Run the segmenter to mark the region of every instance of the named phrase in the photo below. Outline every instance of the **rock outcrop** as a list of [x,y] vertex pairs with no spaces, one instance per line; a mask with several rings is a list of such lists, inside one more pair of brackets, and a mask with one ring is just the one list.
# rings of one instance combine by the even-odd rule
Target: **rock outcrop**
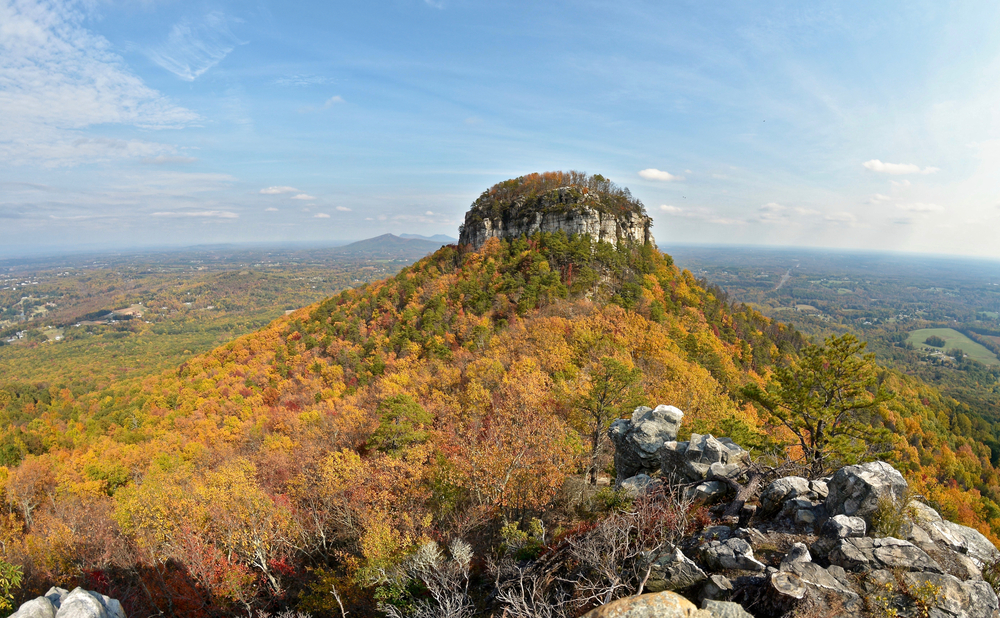
[[617,484],[638,474],[648,474],[660,471],[660,450],[666,443],[675,440],[684,413],[674,406],[659,405],[654,409],[643,406],[636,408],[630,419],[620,419],[611,424],[608,434],[615,447],[614,459],[617,475]]
[[76,588],[71,592],[61,588],[53,587],[45,595],[28,601],[20,606],[17,612],[11,615],[11,618],[127,618],[125,613],[118,601],[97,592]]
[[[795,476],[778,478],[765,485],[747,518],[721,517],[698,533],[645,558],[651,590],[669,590],[702,603],[701,611],[680,603],[659,616],[820,616],[840,618],[868,615],[875,606],[895,609],[897,616],[932,616],[936,618],[1000,618],[1000,602],[992,586],[983,579],[983,568],[1000,560],[1000,551],[979,531],[945,520],[931,506],[914,501],[900,508],[908,493],[904,476],[886,462],[879,461],[844,467],[827,478],[812,480]],[[638,408],[631,419],[618,420],[609,432],[615,444],[620,485],[637,494],[660,482],[692,489],[724,476],[738,483],[745,481],[747,452],[727,439],[693,434],[688,442],[675,441],[682,412],[666,405],[655,408]],[[655,615],[646,611],[660,598],[652,594],[617,602],[591,612],[590,617]],[[906,519],[894,534],[903,538],[887,537],[871,526],[879,510],[889,506]],[[711,512],[726,513],[725,501]]]
[[[527,176],[500,183],[483,194],[472,204],[460,229],[459,243],[478,249],[490,238],[511,239],[540,232],[564,232],[568,235],[585,234],[596,240],[618,245],[622,242],[656,245],[651,230],[652,221],[638,200],[605,179],[571,172]],[[564,183],[564,187],[552,185]]]

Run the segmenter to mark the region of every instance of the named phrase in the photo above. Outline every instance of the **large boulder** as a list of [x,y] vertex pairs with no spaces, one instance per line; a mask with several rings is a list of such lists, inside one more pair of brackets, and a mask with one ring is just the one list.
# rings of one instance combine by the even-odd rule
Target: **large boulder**
[[886,462],[878,461],[858,465],[848,466],[837,471],[827,485],[829,491],[826,501],[826,509],[831,516],[841,514],[863,518],[870,530],[872,522],[872,516],[878,508],[880,500],[890,500],[897,503],[903,500],[907,487],[907,483],[901,474]]
[[939,564],[925,552],[908,541],[892,538],[865,538],[841,538],[829,553],[827,557],[830,563],[851,571],[868,571],[874,569],[894,569],[904,571],[923,571],[937,573],[943,572]]
[[929,583],[936,587],[938,593],[935,598],[927,598],[931,607],[930,616],[945,618],[994,618],[1000,608],[997,596],[989,584],[983,581],[969,581],[963,582],[950,575],[920,572],[903,573],[902,578],[909,590],[915,590]]
[[11,618],[127,618],[118,600],[110,598],[97,592],[85,590],[79,587],[70,592],[62,588],[52,587],[44,596],[33,599],[21,605],[17,612],[13,613]]
[[837,539],[864,537],[866,532],[866,523],[862,518],[849,516],[841,514],[828,519],[824,524],[822,528],[822,533],[824,537]]
[[710,434],[704,435],[694,433],[689,441],[669,441],[663,444],[659,452],[661,468],[664,478],[673,483],[689,483],[707,480],[732,478],[741,472],[749,453],[728,438],[716,438]]
[[598,607],[584,615],[584,618],[714,618],[710,612],[698,609],[695,605],[683,597],[673,592],[665,591],[656,593],[627,597]]
[[614,460],[617,474],[617,483],[641,473],[651,473],[660,469],[659,449],[666,443],[675,440],[683,415],[682,411],[672,406],[660,405],[653,409],[643,406],[636,409],[630,419],[619,419],[610,426],[608,434],[615,446]]

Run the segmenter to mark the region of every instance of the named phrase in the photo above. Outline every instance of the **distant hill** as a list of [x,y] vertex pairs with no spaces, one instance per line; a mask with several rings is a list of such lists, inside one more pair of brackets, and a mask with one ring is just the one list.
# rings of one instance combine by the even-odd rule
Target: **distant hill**
[[384,257],[418,259],[437,250],[448,242],[429,240],[418,238],[405,238],[391,234],[384,234],[373,238],[358,241],[334,250],[337,254],[370,257]]
[[438,234],[431,236],[425,236],[417,234],[400,234],[399,237],[405,239],[413,239],[435,241],[445,244],[456,244],[459,239],[452,237],[442,234]]

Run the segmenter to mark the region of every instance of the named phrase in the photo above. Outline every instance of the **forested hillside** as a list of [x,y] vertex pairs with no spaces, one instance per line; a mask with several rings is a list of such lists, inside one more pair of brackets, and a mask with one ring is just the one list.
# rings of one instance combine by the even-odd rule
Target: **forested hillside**
[[[122,600],[131,615],[229,615],[254,609],[295,608],[318,615],[373,615],[376,603],[403,604],[412,593],[385,574],[426,540],[464,539],[481,562],[537,522],[550,532],[565,534],[604,513],[587,484],[589,470],[606,475],[611,462],[603,436],[608,424],[641,403],[675,405],[685,412],[683,431],[728,435],[757,454],[784,453],[793,436],[740,395],[748,385],[767,385],[777,369],[797,359],[807,342],[794,330],[745,307],[729,305],[649,244],[618,247],[560,233],[506,241],[492,239],[478,252],[447,246],[391,278],[334,296],[156,376],[116,383],[97,392],[75,393],[60,383],[7,385],[0,390],[5,468],[0,469],[7,513],[0,534],[3,559],[25,570],[19,599],[40,594],[56,582],[70,588],[78,583]],[[946,515],[996,538],[1000,530],[1000,483],[988,452],[940,393],[912,378],[881,371],[877,381],[894,395],[872,421],[892,432],[891,450],[868,452],[891,460]]]

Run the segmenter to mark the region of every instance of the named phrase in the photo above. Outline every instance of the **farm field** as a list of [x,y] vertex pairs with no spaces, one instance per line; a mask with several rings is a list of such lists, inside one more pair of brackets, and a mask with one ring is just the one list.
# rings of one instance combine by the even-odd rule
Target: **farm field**
[[[912,331],[906,340],[915,346],[927,349],[944,351],[957,348],[962,350],[972,359],[988,365],[1000,365],[1000,359],[983,346],[975,342],[956,330],[948,328],[929,328]],[[942,348],[935,348],[924,343],[929,336],[936,336],[945,339],[946,343]]]

